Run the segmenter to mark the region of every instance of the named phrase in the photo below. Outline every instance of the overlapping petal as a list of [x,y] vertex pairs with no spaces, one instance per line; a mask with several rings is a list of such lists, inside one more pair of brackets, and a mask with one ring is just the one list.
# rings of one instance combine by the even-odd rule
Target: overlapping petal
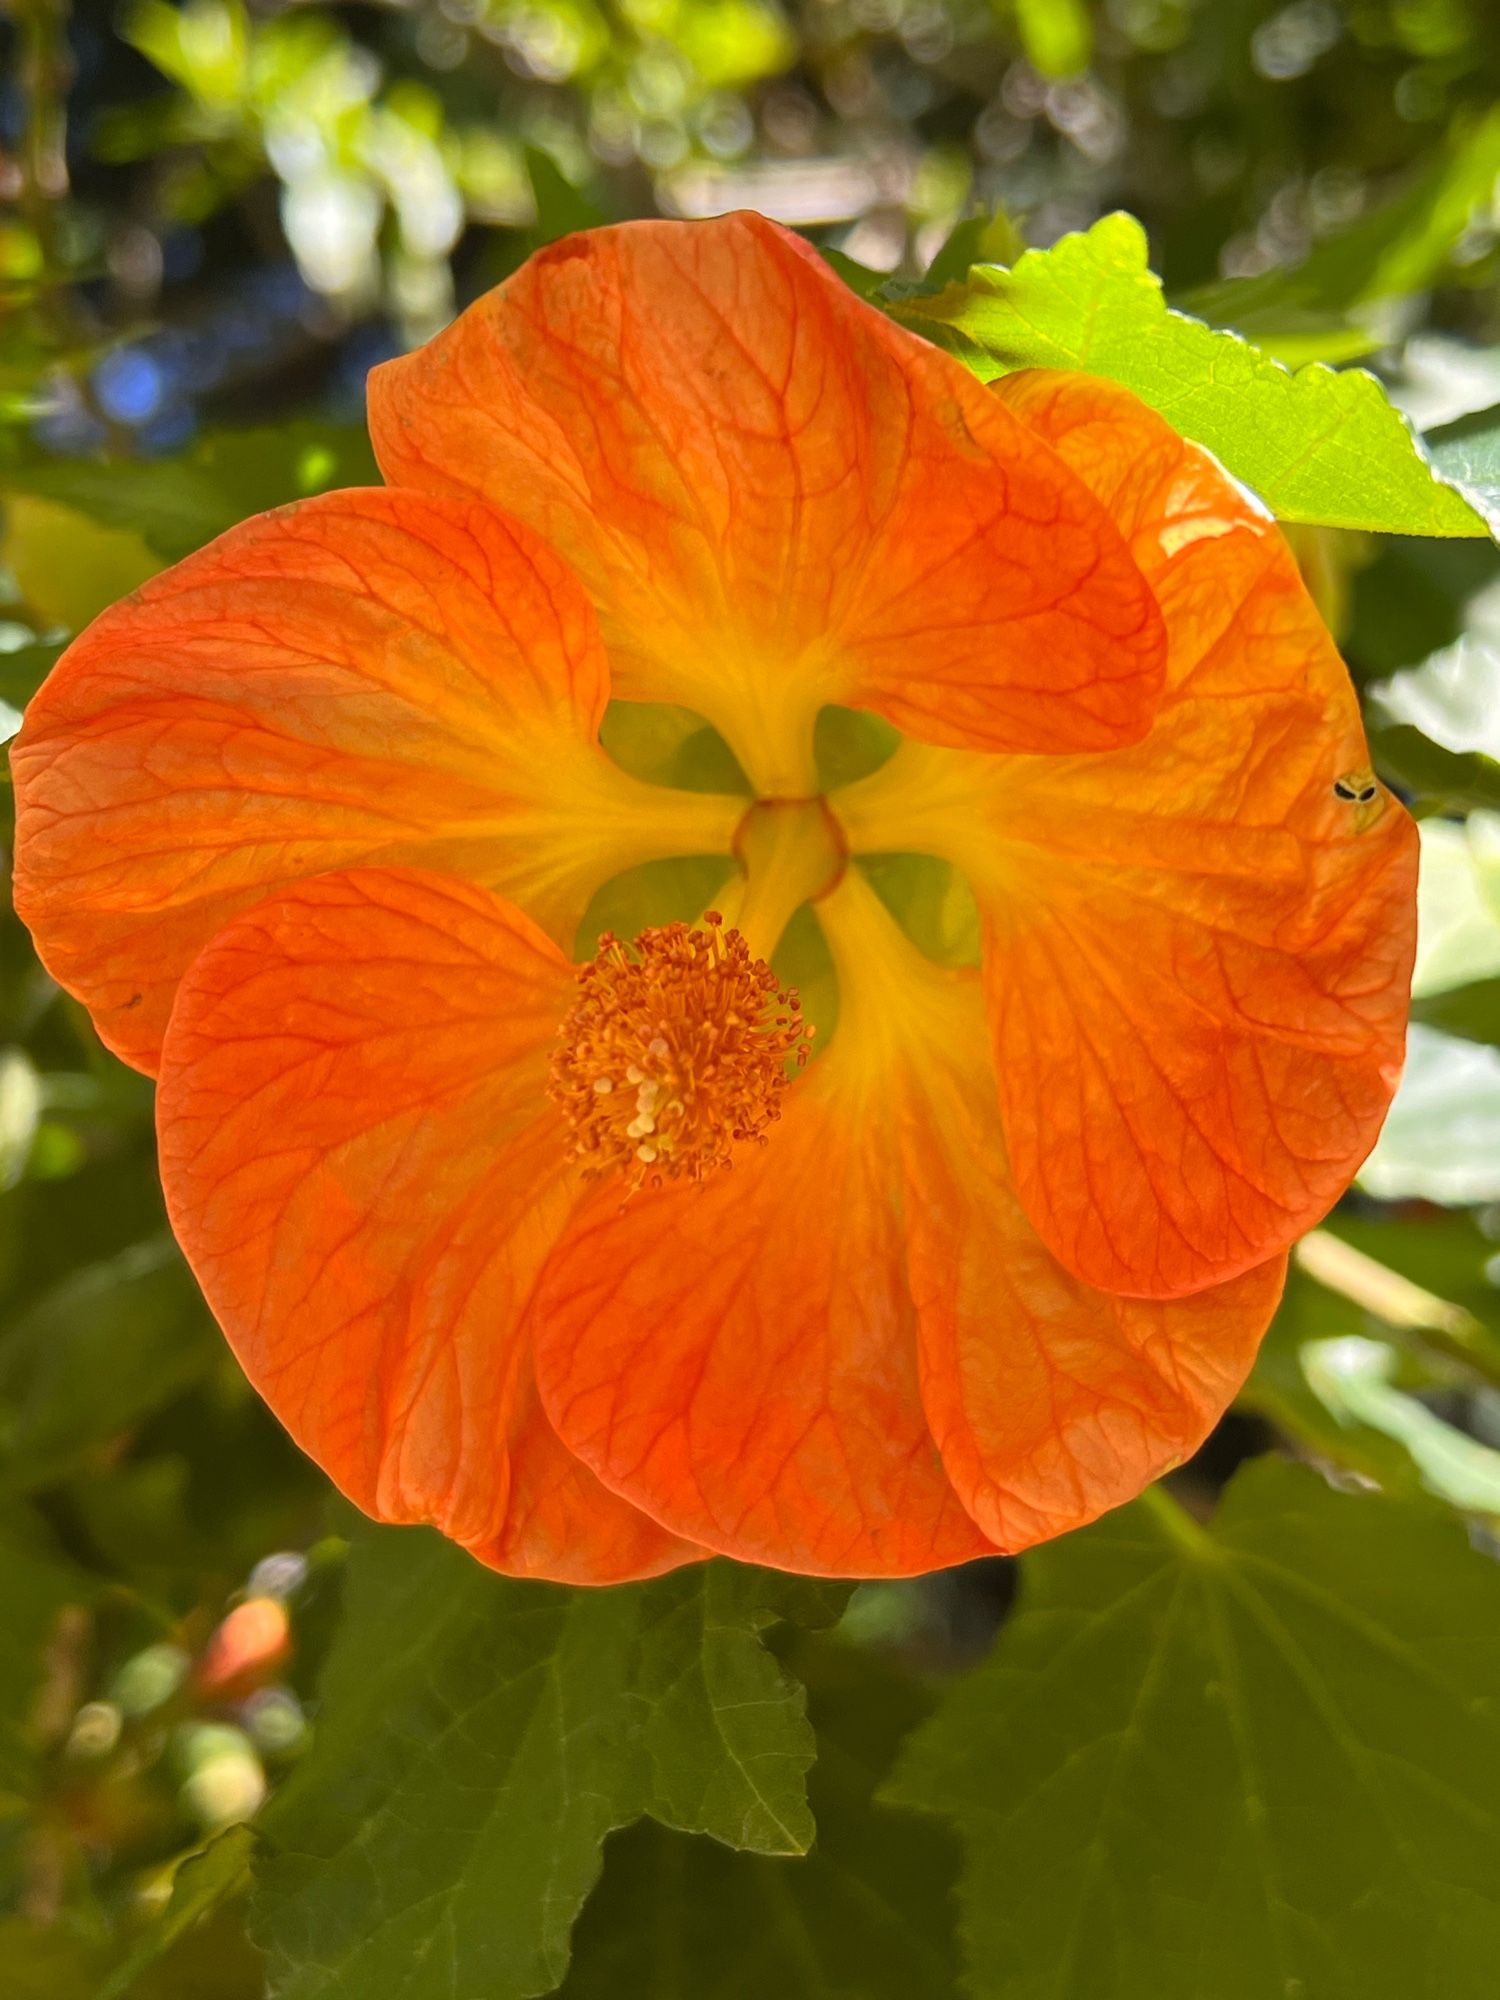
[[1126,1300],[1094,1291],[1054,1260],[1019,1207],[1008,1173],[978,978],[923,963],[855,875],[822,903],[846,999],[833,1047],[793,1093],[767,1147],[703,1189],[668,1188],[621,1203],[603,1192],[563,1234],[532,1304],[541,1395],[560,1434],[610,1486],[682,1535],[739,1558],[819,1572],[880,1576],[934,1568],[997,1547],[1013,1550],[1091,1520],[1196,1448],[1239,1386],[1281,1292],[1285,1259],[1181,1302]]
[[425,348],[374,373],[371,426],[385,474],[405,486],[480,494],[538,528],[582,574],[597,602],[620,695],[681,703],[707,715],[730,740],[762,794],[811,788],[784,748],[823,703],[867,704],[927,740],[1026,751],[1090,750],[1139,738],[1160,689],[1164,644],[1153,600],[1106,512],[1042,440],[956,363],[855,298],[805,243],[757,215],[741,214],[699,224],[635,223],[575,236],[544,250]]
[[540,1408],[520,1324],[537,1272],[578,1196],[558,1115],[545,1096],[548,1057],[573,989],[572,967],[520,912],[484,891],[419,871],[371,869],[314,878],[235,917],[183,978],[164,1051],[159,1100],[162,1169],[173,1225],[209,1301],[249,1376],[299,1442],[361,1507],[387,1521],[428,1521],[507,1572],[594,1583],[656,1572],[696,1554],[602,1487],[560,1443]]
[[107,1043],[139,1068],[154,1069],[177,980],[195,953],[238,910],[300,876],[361,863],[427,864],[485,883],[513,897],[568,947],[590,893],[607,874],[651,855],[723,847],[740,807],[636,784],[608,762],[594,740],[609,681],[592,610],[568,568],[529,531],[472,502],[370,490],[327,495],[247,522],[106,613],[72,646],[30,707],[12,759],[18,794],[17,904],[54,976],[89,1006]]
[[677,1182],[621,1202],[618,1186],[606,1186],[565,1235],[538,1288],[533,1313],[539,1384],[549,1413],[568,1444],[611,1486],[681,1534],[741,1559],[812,1573],[874,1576],[919,1573],[987,1552],[988,1544],[960,1507],[927,1427],[918,1386],[915,1318],[906,1285],[893,1132],[850,1068],[832,1054],[795,1088],[766,1145],[701,1187]]
[[904,825],[909,843],[949,854],[970,873],[986,919],[986,987],[1006,1137],[1022,1205],[1052,1250],[1076,1274],[1113,1292],[1171,1298],[1249,1270],[1286,1247],[1332,1205],[1373,1143],[1400,1071],[1414,930],[1415,833],[1404,811],[1372,778],[1352,685],[1276,527],[1214,464],[1123,390],[1102,381],[1034,373],[1004,383],[1005,400],[1087,479],[1120,523],[1163,609],[1170,643],[1168,685],[1150,736],[1139,745],[1095,757],[977,759],[911,747],[839,806],[857,843],[890,844],[880,829]]
[[909,1276],[918,1317],[923,1405],[949,1475],[978,1526],[997,1544],[1012,1551],[1077,1527],[1131,1498],[1198,1447],[1238,1391],[1278,1302],[1285,1278],[1285,1256],[1185,1298],[1162,1301],[1122,1297],[1094,1289],[1057,1263],[1028,1221],[1012,1185],[994,1092],[984,1075],[986,1037],[978,993],[959,984],[949,1000],[950,1028],[919,1068],[904,1077],[901,1163],[906,1188]]

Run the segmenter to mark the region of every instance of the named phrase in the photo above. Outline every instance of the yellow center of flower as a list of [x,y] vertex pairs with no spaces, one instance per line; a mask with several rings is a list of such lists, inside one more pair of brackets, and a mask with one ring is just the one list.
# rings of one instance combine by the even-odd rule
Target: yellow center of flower
[[573,1152],[589,1177],[623,1168],[636,1186],[665,1177],[699,1179],[729,1164],[739,1142],[764,1143],[764,1129],[778,1117],[790,1062],[800,1067],[807,1059],[810,1038],[796,992],[782,987],[766,962],[753,956],[743,936],[711,911],[700,928],[677,922],[643,931],[630,947],[606,932],[594,960],[578,974],[579,996],[563,1022],[552,1062],[550,1091],[571,1127]]

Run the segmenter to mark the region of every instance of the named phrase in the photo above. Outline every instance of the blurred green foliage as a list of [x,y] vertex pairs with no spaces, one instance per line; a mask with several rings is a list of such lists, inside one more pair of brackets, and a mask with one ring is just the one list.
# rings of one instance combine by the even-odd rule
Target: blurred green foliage
[[[707,1657],[669,1581],[594,1609],[495,1581],[419,1537],[371,1531],[346,1566],[347,1521],[241,1380],[169,1238],[153,1171],[150,1086],[109,1058],[6,914],[0,933],[0,1988],[21,2000],[238,2000],[273,1991],[370,1991],[357,1954],[382,1921],[431,1893],[457,1991],[761,1992],[950,2000],[964,1960],[973,1993],[1089,1992],[1103,2000],[1488,1998],[1500,1977],[1494,1858],[1495,1475],[1500,1442],[1500,681],[1500,393],[1500,9],[1485,0],[489,0],[329,8],[222,0],[12,0],[0,30],[0,723],[12,727],[66,639],[115,596],[252,511],[375,474],[360,422],[363,376],[559,233],[604,219],[757,206],[807,230],[858,289],[991,374],[1039,360],[1108,372],[1152,399],[1276,505],[1366,698],[1375,760],[1426,823],[1412,1074],[1361,1185],[1308,1247],[1238,1410],[1173,1488],[1191,1515],[1209,1511],[1241,1459],[1277,1448],[1383,1497],[1364,1501],[1272,1464],[1238,1478],[1207,1540],[1160,1499],[1019,1566],[1001,1564],[859,1593],[837,1632],[771,1636],[811,1692],[820,1845],[798,1862],[683,1791],[726,1781],[709,1702],[663,1702],[654,1778],[641,1713]],[[755,1697],[781,1810],[805,1837],[800,1709],[757,1641],[768,1597],[720,1605],[719,1642]],[[964,886],[895,855],[872,870],[879,892],[937,958],[973,956]],[[675,783],[731,783],[696,717],[614,718],[612,754]],[[605,1745],[609,1783],[491,1692],[485,1671],[506,1649]],[[876,1797],[899,1752],[896,1793],[956,1825],[968,1849],[961,1934],[947,1904],[957,1845]],[[830,712],[819,729],[823,768],[845,772],[889,749],[857,718]],[[562,1903],[523,1893],[546,1842],[569,1855]],[[611,1840],[566,1973],[566,1932],[609,1825],[653,1814]],[[614,908],[686,892],[670,872],[601,892]],[[393,1626],[425,1643],[370,1678]],[[457,1712],[464,1723],[428,1771],[415,1753]],[[499,1773],[518,1741],[534,1762],[513,1796]],[[352,1853],[388,1870],[385,1909]]]

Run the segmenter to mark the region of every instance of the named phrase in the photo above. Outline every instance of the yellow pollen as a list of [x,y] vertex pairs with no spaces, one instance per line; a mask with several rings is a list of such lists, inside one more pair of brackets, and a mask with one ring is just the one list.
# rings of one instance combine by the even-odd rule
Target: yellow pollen
[[570,1124],[572,1150],[589,1177],[623,1168],[634,1187],[672,1177],[699,1180],[730,1163],[737,1142],[765,1144],[765,1128],[779,1117],[790,1064],[806,1064],[812,1030],[803,1023],[797,993],[781,986],[767,963],[753,956],[742,935],[710,911],[699,929],[678,922],[643,931],[629,947],[612,934],[601,936],[597,957],[578,973],[579,996],[561,1025],[548,1088]]

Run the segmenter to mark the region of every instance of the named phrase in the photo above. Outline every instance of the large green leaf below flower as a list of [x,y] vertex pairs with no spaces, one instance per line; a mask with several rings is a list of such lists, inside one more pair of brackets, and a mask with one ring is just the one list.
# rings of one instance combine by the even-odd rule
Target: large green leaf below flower
[[1172,1505],[1137,1504],[1029,1559],[1023,1601],[990,1663],[958,1686],[907,1748],[888,1795],[956,1819],[968,1845],[961,1914],[973,2000],[1401,2000],[1490,2000],[1500,1959],[1500,1713],[1500,1568],[1470,1547],[1461,1526],[1425,1503],[1336,1493],[1309,1470],[1263,1459],[1238,1476],[1206,1531]]
[[931,1699],[917,1683],[870,1653],[833,1639],[798,1645],[793,1662],[807,1684],[819,1748],[808,1791],[818,1822],[817,1842],[808,1856],[788,1859],[730,1853],[720,1843],[690,1838],[645,1821],[609,1841],[602,1882],[585,1907],[561,2000],[762,2000],[777,1994],[809,2000],[954,2000],[956,1985],[950,1897],[958,1857],[942,1828],[877,1804],[872,1795],[903,1737],[930,1711]]

